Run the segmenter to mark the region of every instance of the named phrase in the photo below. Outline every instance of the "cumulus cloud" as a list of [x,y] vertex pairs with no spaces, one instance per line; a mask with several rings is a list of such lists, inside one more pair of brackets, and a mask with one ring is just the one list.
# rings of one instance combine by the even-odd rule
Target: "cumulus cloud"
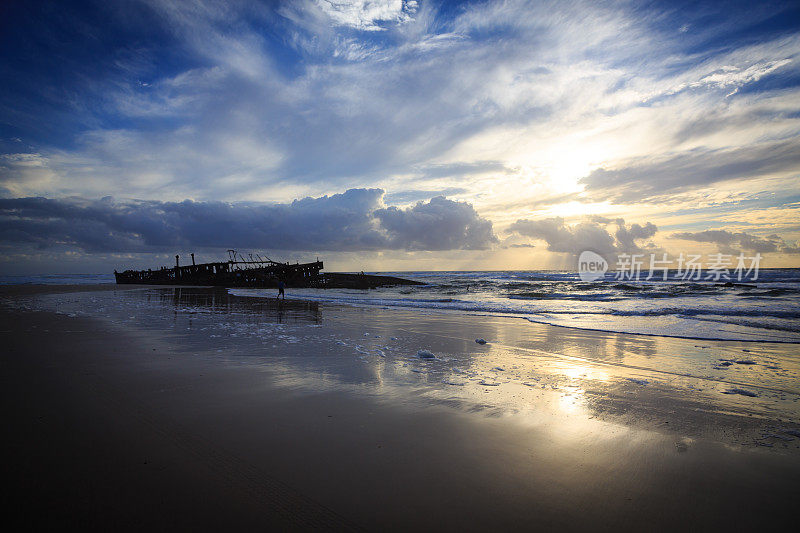
[[616,220],[617,228],[615,235],[618,249],[625,250],[634,250],[639,248],[635,241],[640,240],[647,239],[653,236],[657,231],[657,227],[649,221],[644,226],[634,223],[626,227],[624,220],[620,218]]
[[[625,2],[534,2],[519,0],[469,2],[454,8],[449,2],[386,0],[192,1],[138,0],[100,9],[85,3],[60,3],[45,10],[24,2],[28,19],[9,19],[7,26],[17,54],[39,50],[9,64],[0,92],[0,114],[15,140],[0,139],[0,196],[99,197],[106,195],[164,201],[253,199],[286,202],[308,195],[318,196],[365,185],[398,192],[383,201],[402,205],[446,193],[467,200],[498,225],[529,216],[533,207],[563,204],[554,213],[570,215],[597,201],[671,203],[693,200],[691,191],[723,184],[741,193],[773,192],[764,204],[776,206],[798,189],[797,82],[800,77],[800,35],[794,27],[769,24],[792,13],[788,3],[756,5],[687,5],[678,11],[660,2],[636,8]],[[378,204],[367,218],[383,242],[403,242],[414,249],[431,245],[435,241],[390,239],[375,212],[386,207]],[[366,230],[349,246],[370,248],[373,236]],[[780,186],[752,183],[751,177],[784,179]],[[612,240],[642,240],[605,228]],[[411,221],[386,215],[386,222],[409,228]],[[671,206],[657,215],[664,221],[679,210]],[[737,213],[751,222],[746,206]],[[102,249],[105,232],[94,236]],[[705,204],[698,216],[710,219]]]
[[438,197],[405,209],[384,206],[383,201],[384,191],[377,189],[351,189],[341,194],[296,200],[285,204],[206,202],[115,201],[111,196],[99,200],[30,198],[0,199],[0,241],[9,244],[22,244],[40,247],[67,246],[94,252],[139,252],[202,247],[319,251],[356,251],[390,249],[430,250],[479,249],[490,247],[496,240],[490,222],[482,218],[471,205]]
[[387,231],[392,248],[431,250],[474,249],[486,248],[497,240],[493,232],[491,222],[481,218],[470,204],[451,201],[442,196],[431,199],[428,203],[420,202],[408,209],[400,209],[396,207],[390,207],[374,211],[374,216],[380,221],[381,227]]
[[725,230],[707,230],[700,232],[683,232],[673,233],[671,237],[679,239],[705,243],[711,243],[716,245],[721,253],[730,254],[737,254],[743,251],[762,253],[776,252],[790,254],[800,254],[800,245],[785,242],[782,238],[775,234],[764,237],[755,236],[744,232],[732,232]]
[[408,190],[394,191],[386,194],[384,200],[388,202],[399,204],[409,203],[431,198],[435,196],[451,196],[464,194],[470,192],[466,189],[461,187],[447,187],[447,188],[436,190],[416,190],[412,189]]
[[[657,227],[649,222],[642,226],[636,223],[628,225],[622,218],[612,219],[597,216],[593,216],[582,222],[572,225],[567,225],[562,217],[557,217],[535,220],[519,219],[508,228],[508,232],[547,242],[548,251],[578,255],[584,251],[589,250],[608,256],[615,253],[625,252],[630,253],[642,250],[639,242],[652,237],[657,231]],[[617,226],[613,234],[608,228],[609,223]]]

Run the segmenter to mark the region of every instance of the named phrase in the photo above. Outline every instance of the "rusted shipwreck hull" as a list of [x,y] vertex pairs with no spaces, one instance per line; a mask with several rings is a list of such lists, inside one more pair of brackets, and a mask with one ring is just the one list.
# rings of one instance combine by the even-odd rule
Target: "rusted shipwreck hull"
[[162,267],[158,269],[114,271],[117,284],[140,284],[270,288],[276,288],[282,280],[287,288],[349,288],[364,289],[395,285],[417,285],[421,283],[396,277],[340,273],[321,273],[323,261],[291,264],[259,259],[252,260],[238,259],[234,251],[229,261],[195,264],[192,253],[192,265],[179,266],[179,256],[176,256],[176,267]]

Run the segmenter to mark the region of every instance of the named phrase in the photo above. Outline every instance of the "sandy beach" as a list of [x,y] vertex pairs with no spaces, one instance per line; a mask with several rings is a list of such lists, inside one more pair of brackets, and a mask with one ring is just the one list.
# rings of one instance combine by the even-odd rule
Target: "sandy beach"
[[413,310],[350,307],[312,302],[235,297],[220,289],[154,287],[121,289],[106,285],[62,287],[24,286],[2,288],[3,396],[6,502],[26,527],[74,525],[91,529],[227,529],[502,530],[709,530],[765,528],[793,518],[800,470],[800,360],[797,344],[710,341],[598,332],[536,324],[514,318]]
[[0,1],[0,396],[4,519],[11,531],[119,531],[629,532],[784,531],[798,522],[800,455],[800,3],[489,0],[92,0],[76,2]]

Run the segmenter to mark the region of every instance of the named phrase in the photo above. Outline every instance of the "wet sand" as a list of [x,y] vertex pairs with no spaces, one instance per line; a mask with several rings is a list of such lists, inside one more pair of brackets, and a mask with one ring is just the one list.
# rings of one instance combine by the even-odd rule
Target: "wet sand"
[[[218,291],[162,288],[124,291],[105,286],[101,292],[56,288],[3,289],[2,304],[4,459],[8,503],[27,526],[72,524],[91,529],[239,529],[264,528],[470,530],[510,528],[580,530],[706,530],[764,528],[794,518],[800,451],[792,433],[798,426],[797,347],[648,338],[556,328],[509,319],[311,305],[307,303],[230,298]],[[715,361],[744,357],[754,363],[715,368]],[[438,357],[430,362],[413,357],[423,347]],[[757,397],[723,393],[734,388],[756,392]],[[491,342],[476,345],[478,335]]]

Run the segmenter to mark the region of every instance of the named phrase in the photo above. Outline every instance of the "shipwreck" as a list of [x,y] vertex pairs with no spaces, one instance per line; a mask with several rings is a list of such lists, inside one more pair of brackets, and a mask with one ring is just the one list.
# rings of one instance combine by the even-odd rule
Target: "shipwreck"
[[285,263],[274,261],[268,258],[250,254],[246,257],[234,250],[228,250],[229,257],[228,261],[195,264],[194,252],[191,255],[191,265],[180,266],[180,255],[175,255],[175,267],[163,266],[157,269],[114,271],[117,284],[179,285],[260,288],[276,288],[280,281],[290,288],[343,288],[366,289],[396,285],[423,285],[419,282],[390,276],[372,275],[360,273],[322,273],[323,262],[318,260],[310,263]]

